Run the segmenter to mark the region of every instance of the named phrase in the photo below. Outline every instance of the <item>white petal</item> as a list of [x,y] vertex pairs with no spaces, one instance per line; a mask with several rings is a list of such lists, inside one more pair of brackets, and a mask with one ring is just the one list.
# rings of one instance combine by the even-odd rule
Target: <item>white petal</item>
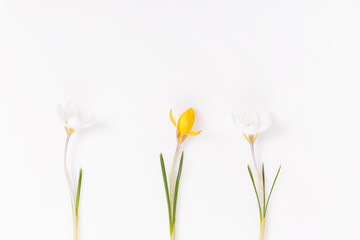
[[94,115],[90,115],[92,116],[87,118],[88,119],[83,120],[83,123],[82,128],[87,128],[91,126],[95,123],[95,119]]
[[95,119],[94,114],[92,112],[86,111],[88,112],[81,112],[79,115],[79,119],[80,117],[83,122],[92,121]]
[[57,113],[59,118],[64,122],[68,121],[67,120],[67,119],[64,108],[59,104],[57,106]]
[[232,118],[233,121],[236,126],[238,126],[238,123],[240,119],[240,116],[236,113],[232,112],[231,114]]
[[259,132],[259,128],[255,125],[249,125],[245,130],[243,133],[246,135],[250,136],[255,135]]
[[236,126],[243,132],[246,130],[247,126],[242,120],[242,115],[241,115],[237,113],[232,113],[232,118]]
[[241,129],[244,134],[249,135],[255,135],[266,130],[270,125],[271,124],[270,117],[269,113],[265,112],[260,114],[258,112],[254,111],[248,111],[241,114],[238,114],[232,113],[233,120],[236,125]]
[[68,102],[65,106],[65,113],[67,117],[67,119],[71,119],[69,118],[74,117],[78,115],[78,110],[76,104],[72,102]]
[[83,123],[82,122],[78,117],[72,117],[68,119],[68,125],[70,128],[77,129],[82,128]]
[[259,114],[255,111],[248,111],[244,113],[243,116],[242,120],[244,124],[249,125],[259,125],[260,121],[260,119]]
[[95,118],[94,120],[85,122],[83,124],[81,127],[82,128],[87,128],[93,125],[94,125],[95,121]]
[[267,113],[263,113],[261,117],[261,125],[259,129],[259,132],[263,132],[264,131],[268,128],[269,128],[271,124],[270,117],[269,113],[265,112]]
[[80,118],[83,123],[82,128],[86,128],[89,127],[95,123],[95,117],[93,113],[89,112],[84,112],[79,115]]

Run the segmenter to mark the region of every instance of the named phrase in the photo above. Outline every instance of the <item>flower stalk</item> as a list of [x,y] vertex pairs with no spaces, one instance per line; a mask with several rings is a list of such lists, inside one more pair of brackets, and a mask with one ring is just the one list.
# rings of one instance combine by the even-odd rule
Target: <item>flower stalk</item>
[[74,240],[78,240],[78,223],[79,219],[78,212],[80,200],[80,196],[82,179],[82,169],[80,168],[79,176],[76,195],[75,195],[70,177],[67,167],[67,160],[66,162],[67,156],[67,151],[69,142],[71,135],[72,134],[68,134],[66,139],[64,155],[64,164],[65,174],[69,190],[71,201],[72,210],[73,218],[73,238]]
[[78,216],[75,216],[73,219],[73,232],[74,240],[78,240]]
[[265,218],[263,218],[260,222],[260,235],[259,240],[263,240],[264,239],[265,227],[265,221],[266,223]]
[[174,159],[173,159],[171,171],[169,175],[170,194],[170,203],[171,207],[173,207],[173,203],[175,191],[175,170],[178,157],[181,146],[180,142],[179,144],[178,142],[174,156]]
[[[252,158],[255,170],[256,170],[257,176],[257,185],[260,199],[264,199],[264,190],[265,192],[264,185],[264,180],[263,182],[264,177],[261,174],[259,169],[258,168],[255,156],[254,146],[254,142],[250,142],[250,146]],[[264,206],[264,201],[262,203]]]
[[75,195],[73,189],[71,182],[70,176],[67,168],[67,164],[66,160],[67,158],[67,154],[68,146],[71,135],[72,134],[67,134],[66,143],[65,143],[64,160],[64,166],[65,176],[66,178],[69,191],[72,204],[74,204]]

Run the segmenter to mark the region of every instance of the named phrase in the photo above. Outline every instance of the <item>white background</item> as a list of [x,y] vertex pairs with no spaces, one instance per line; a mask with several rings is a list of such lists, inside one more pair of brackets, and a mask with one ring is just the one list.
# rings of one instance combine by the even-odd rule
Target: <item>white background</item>
[[273,123],[270,129],[257,138],[256,154],[265,164],[269,186],[279,165],[283,167],[271,200],[267,220],[266,239],[282,240],[325,239],[357,239],[360,221],[359,184],[358,170],[360,166],[359,142],[360,126],[359,104],[360,1],[280,0],[270,1],[248,0],[234,1],[194,0],[176,1],[154,0],[110,1],[80,1],[0,0],[0,239],[63,240],[72,238],[72,219],[62,160],[66,134],[56,114],[56,104],[73,100],[83,109],[94,111],[98,122],[91,128],[75,133],[70,142],[69,159],[72,177],[76,178],[80,166],[84,169],[80,213],[80,240],[112,239],[149,240],[168,239],[168,218],[158,153],[163,152],[168,170],[175,150],[175,129],[169,120],[169,110],[173,108],[175,119],[190,106],[197,112],[193,130],[202,130],[202,134],[186,139],[185,154],[177,215],[177,240],[259,239],[258,208],[246,167],[252,161],[248,144],[231,120],[231,112],[253,109],[270,111]]

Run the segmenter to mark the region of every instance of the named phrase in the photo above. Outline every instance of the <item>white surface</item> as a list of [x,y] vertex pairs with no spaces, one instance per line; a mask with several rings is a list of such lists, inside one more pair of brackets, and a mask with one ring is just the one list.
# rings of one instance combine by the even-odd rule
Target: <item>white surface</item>
[[287,240],[320,239],[354,239],[358,236],[359,216],[359,142],[360,126],[359,101],[360,5],[359,1],[297,1],[293,0],[261,1],[136,1],[18,1],[0,0],[0,118],[1,132],[0,189],[0,239],[63,240],[72,238],[71,210],[62,163],[65,132],[56,115],[56,104],[74,100],[83,108],[95,111],[97,124],[90,129],[76,133],[70,143],[69,161],[74,179],[80,165],[84,170],[80,214],[80,240],[117,239],[168,239],[168,217],[158,154],[163,151],[169,169],[175,146],[175,130],[169,119],[169,111],[172,107],[176,116],[189,107],[194,107],[196,114],[195,130],[202,129],[202,134],[188,139],[184,147],[185,155],[177,215],[177,240],[214,239],[258,239],[258,209],[246,167],[250,160],[249,146],[232,122],[230,112],[252,108],[271,111],[273,126],[257,139],[256,152],[260,160],[265,161],[268,186],[280,163],[283,167],[270,204],[265,239]]

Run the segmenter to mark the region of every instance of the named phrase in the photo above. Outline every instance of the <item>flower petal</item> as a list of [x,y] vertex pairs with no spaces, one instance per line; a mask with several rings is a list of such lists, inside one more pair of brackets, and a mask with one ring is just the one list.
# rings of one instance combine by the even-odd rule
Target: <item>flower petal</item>
[[67,120],[67,119],[64,108],[59,104],[57,106],[57,113],[59,118],[64,122],[68,121]]
[[250,125],[242,132],[248,136],[256,135],[259,131],[259,130],[258,126],[254,125]]
[[257,125],[261,124],[261,120],[259,114],[255,111],[248,111],[244,113],[242,119],[243,123],[247,125]]
[[81,120],[77,117],[72,117],[68,119],[68,125],[70,128],[77,129],[82,128],[83,124]]
[[235,125],[243,132],[245,131],[248,126],[242,121],[243,117],[241,114],[237,113],[232,112],[234,113],[232,113],[232,118]]
[[243,133],[249,136],[255,135],[266,130],[270,125],[270,118],[268,113],[259,113],[255,111],[247,111],[240,115],[233,114],[233,119],[236,125],[240,128]]
[[83,121],[81,128],[87,128],[95,124],[95,120],[96,121],[95,117],[92,113],[88,113],[91,114],[85,117],[87,118],[82,118],[82,123]]
[[231,114],[233,122],[234,122],[234,124],[238,126],[240,121],[241,121],[241,116],[237,113],[232,112]]
[[193,109],[194,108],[189,108],[188,110],[183,113],[180,117],[178,121],[178,127],[177,127],[179,132],[183,134],[188,134],[190,131],[194,123],[195,117],[195,113]]
[[200,130],[196,132],[190,132],[186,135],[194,136],[197,135],[202,131]]
[[173,116],[172,111],[171,109],[170,112],[170,117],[171,121],[176,128],[176,123]]
[[270,127],[271,123],[270,119],[270,115],[267,111],[265,114],[264,112],[261,116],[261,126],[259,128],[259,132],[263,132],[264,131],[268,128]]
[[81,127],[82,128],[87,128],[95,124],[95,118],[94,120],[86,122],[83,123]]
[[69,118],[74,117],[78,115],[78,111],[77,107],[74,102],[68,102],[65,106],[65,113],[67,117],[67,119],[71,119]]

